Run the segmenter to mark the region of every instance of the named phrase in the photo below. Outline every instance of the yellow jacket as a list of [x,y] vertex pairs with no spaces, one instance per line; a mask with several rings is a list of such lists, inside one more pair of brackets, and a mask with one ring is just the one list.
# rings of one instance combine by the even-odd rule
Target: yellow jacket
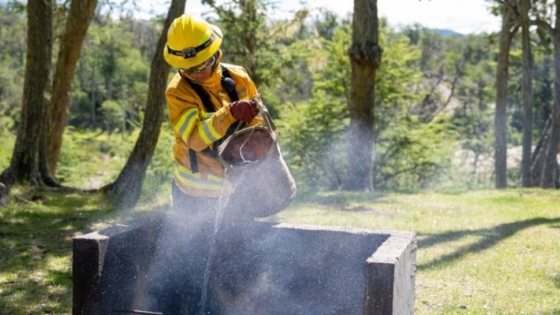
[[[212,113],[207,112],[201,99],[188,83],[178,72],[170,82],[165,93],[167,102],[169,118],[175,132],[175,142],[173,149],[176,166],[174,172],[174,181],[183,193],[193,196],[202,197],[220,197],[221,187],[224,172],[219,160],[205,149],[213,149],[213,143],[223,137],[228,129],[236,120],[231,114],[228,106],[231,100],[221,84],[222,72],[219,63],[211,77],[206,81],[199,83],[208,93],[216,111]],[[243,67],[222,63],[229,71],[231,78],[236,82],[235,89],[240,100],[251,99],[258,95],[257,88]],[[260,123],[260,119],[256,118],[248,125],[255,125]],[[195,167],[191,166],[192,157],[196,156]],[[192,156],[189,153],[189,149],[193,150]]]

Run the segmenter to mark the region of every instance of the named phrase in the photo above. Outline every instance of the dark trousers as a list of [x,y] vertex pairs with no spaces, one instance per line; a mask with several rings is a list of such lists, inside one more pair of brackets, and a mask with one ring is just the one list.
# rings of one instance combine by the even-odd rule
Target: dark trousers
[[[214,314],[218,312],[210,291],[205,285],[210,279],[211,273],[207,272],[209,258],[216,230],[216,216],[220,198],[202,198],[190,196],[183,194],[176,185],[172,182],[172,192],[174,213],[164,221],[158,242],[157,257],[150,273],[150,287],[149,298],[151,302],[150,310],[163,312],[163,314]],[[203,291],[206,291],[206,300],[202,301]]]
[[179,214],[197,221],[200,220],[210,220],[214,219],[219,206],[219,198],[215,197],[196,197],[184,194],[175,183],[172,179],[172,187],[173,209]]

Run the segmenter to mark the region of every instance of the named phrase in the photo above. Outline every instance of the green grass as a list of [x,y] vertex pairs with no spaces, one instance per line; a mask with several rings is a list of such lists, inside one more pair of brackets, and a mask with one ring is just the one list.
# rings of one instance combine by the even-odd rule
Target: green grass
[[274,219],[285,222],[323,225],[354,226],[378,230],[411,230],[417,233],[418,241],[416,291],[416,314],[560,314],[560,261],[557,256],[560,245],[560,192],[553,190],[493,190],[468,192],[456,194],[424,193],[407,195],[401,194],[368,194],[331,193],[318,196],[309,201],[300,203],[281,213]]
[[[292,223],[339,226],[353,226],[377,230],[414,230],[418,237],[416,292],[416,314],[560,314],[560,261],[557,256],[560,245],[560,192],[555,190],[528,190],[514,189],[498,191],[488,190],[449,194],[434,193],[392,194],[324,193],[305,200],[297,200],[293,205],[269,220]],[[129,220],[155,207],[153,203],[142,203],[135,212],[115,213],[96,195],[73,195],[65,196],[48,193],[15,192],[20,201],[12,201],[9,207],[0,210],[0,315],[39,314],[71,314],[71,237]],[[166,198],[162,195],[158,207],[166,207]]]
[[[269,219],[280,222],[337,226],[352,226],[376,230],[409,230],[417,233],[418,240],[416,290],[416,314],[523,314],[560,315],[560,260],[557,253],[560,248],[560,190],[509,189],[505,190],[483,190],[454,193],[440,193],[428,192],[413,194],[379,193],[350,193],[336,192],[300,197],[288,209]],[[71,246],[73,237],[129,220],[147,212],[168,207],[169,186],[167,176],[170,141],[162,141],[150,172],[152,180],[143,187],[152,192],[144,196],[136,211],[116,212],[98,195],[63,195],[42,191],[33,192],[17,186],[12,191],[17,198],[12,200],[7,208],[0,208],[0,315],[71,314]],[[109,140],[106,135],[72,132],[65,140],[59,175],[66,185],[77,187],[94,187],[111,182],[119,172],[134,142],[134,135],[122,140],[116,134]],[[8,166],[12,145],[0,149],[0,168]]]
[[[72,282],[71,255],[73,237],[104,228],[132,219],[147,212],[146,204],[141,204],[135,212],[116,212],[97,194],[77,195],[79,194],[62,195],[51,192],[28,192],[16,187],[13,195],[18,196],[5,208],[0,208],[0,315],[47,314],[71,314]],[[151,206],[156,207],[166,206],[160,204],[152,199]]]
[[[167,178],[163,186],[155,179],[166,167],[166,163],[152,163],[160,169],[151,168],[145,182],[148,191],[141,199],[141,203],[134,212],[116,212],[99,194],[75,194],[65,195],[44,191],[30,191],[24,187],[11,187],[14,197],[6,208],[0,207],[0,315],[57,314],[70,314],[72,293],[71,272],[71,255],[72,237],[110,226],[132,218],[156,207],[165,207],[170,189]],[[67,186],[79,188],[98,188],[113,181],[117,176],[134,144],[136,134],[121,136],[78,131],[66,131],[62,153],[57,172],[57,180]],[[15,140],[14,135],[0,133],[6,145],[0,147],[0,171],[8,167]],[[170,150],[168,146],[158,149],[159,154],[165,155],[164,149]],[[162,141],[163,146],[168,143]]]
[[81,196],[67,196],[61,199],[42,194],[24,197],[32,201],[24,201],[13,202],[6,208],[0,209],[0,314],[42,314],[47,312],[62,313],[69,313],[71,302],[71,251],[72,237],[88,229],[89,225],[98,218],[102,216],[106,211],[93,196],[90,200]]

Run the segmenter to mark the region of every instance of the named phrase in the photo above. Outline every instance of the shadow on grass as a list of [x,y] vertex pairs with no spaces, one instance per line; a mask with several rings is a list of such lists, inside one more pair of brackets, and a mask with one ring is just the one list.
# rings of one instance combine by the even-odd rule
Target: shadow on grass
[[[469,253],[474,253],[483,251],[493,246],[501,241],[510,237],[522,230],[535,226],[547,224],[552,225],[560,223],[560,218],[534,218],[530,219],[509,223],[499,225],[493,228],[486,229],[466,230],[452,231],[428,236],[424,239],[418,241],[418,248],[425,248],[437,245],[442,243],[455,241],[464,237],[475,235],[482,238],[475,243],[465,246],[460,247],[452,253],[440,257],[423,264],[420,264],[416,267],[421,270],[441,267],[453,262]],[[558,278],[555,283],[558,283]]]
[[118,213],[105,205],[97,196],[71,195],[67,196],[49,195],[28,203],[15,203],[0,209],[0,314],[18,315],[23,314],[71,314],[71,295],[72,281],[71,268],[72,238],[76,235],[91,231],[91,224],[109,219]]
[[377,204],[388,203],[380,199],[385,195],[382,193],[377,191],[368,193],[343,191],[336,191],[334,192],[312,193],[297,195],[294,201],[297,203],[309,203],[327,206],[337,208],[342,207],[351,203],[371,203],[375,202]]
[[551,277],[551,280],[554,285],[557,289],[560,289],[560,276],[553,276],[555,277]]

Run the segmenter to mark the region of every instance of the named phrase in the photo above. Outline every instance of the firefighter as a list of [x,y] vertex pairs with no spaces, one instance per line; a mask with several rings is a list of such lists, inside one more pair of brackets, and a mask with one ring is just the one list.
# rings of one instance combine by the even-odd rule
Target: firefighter
[[[217,146],[239,128],[262,124],[262,119],[256,117],[258,113],[256,99],[258,95],[255,85],[243,67],[220,62],[223,55],[220,49],[223,34],[218,27],[192,15],[183,15],[173,21],[169,29],[163,53],[167,63],[178,70],[165,91],[169,118],[174,131],[175,141],[173,148],[175,167],[172,181],[173,215],[164,224],[160,232],[156,266],[151,277],[148,301],[152,307],[166,314],[218,314],[216,301],[212,297],[208,283],[211,258],[212,236],[216,234],[215,225],[222,187],[224,170],[218,159]],[[222,220],[237,223],[231,219],[246,221],[253,218],[231,218],[223,215]]]
[[257,88],[243,67],[221,62],[223,54],[220,48],[223,38],[222,31],[217,27],[196,16],[184,15],[175,19],[169,29],[163,54],[167,63],[178,70],[166,89],[166,96],[169,118],[174,130],[175,140],[173,151],[176,164],[172,182],[173,205],[176,210],[196,215],[201,212],[208,213],[215,211],[219,201],[224,171],[217,157],[217,146],[238,128],[260,124],[261,118],[255,118],[258,113],[257,105],[253,99],[257,96]]

